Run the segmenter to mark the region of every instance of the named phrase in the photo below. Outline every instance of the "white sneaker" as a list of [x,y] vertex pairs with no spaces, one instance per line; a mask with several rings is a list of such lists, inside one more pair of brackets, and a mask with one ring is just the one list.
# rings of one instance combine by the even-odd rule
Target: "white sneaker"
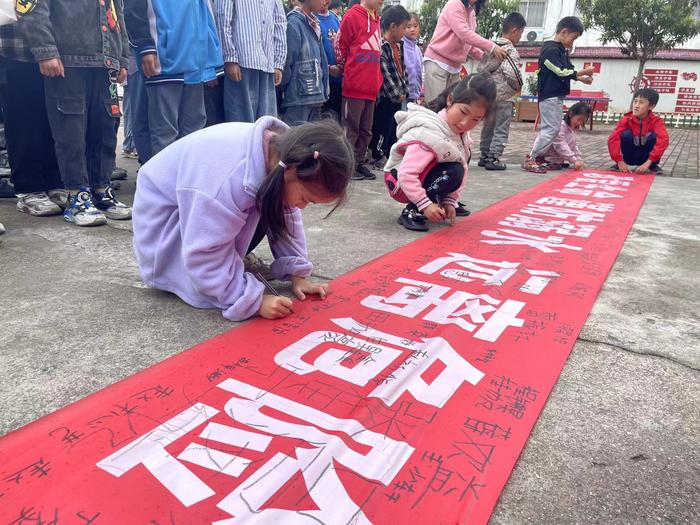
[[34,193],[23,193],[17,194],[17,208],[20,212],[27,213],[34,216],[48,216],[57,215],[62,213],[62,208],[60,207],[51,200],[45,192],[36,192]]
[[4,225],[1,222],[0,225],[0,235],[4,234],[6,230],[5,229]]
[[62,209],[65,209],[68,205],[68,200],[69,194],[68,190],[64,189],[53,189],[46,192],[48,197],[51,201],[57,205]]
[[69,204],[66,208],[63,214],[65,220],[78,226],[96,226],[106,224],[107,220],[101,211],[96,208],[92,203],[90,193],[82,188],[79,192],[69,197]]

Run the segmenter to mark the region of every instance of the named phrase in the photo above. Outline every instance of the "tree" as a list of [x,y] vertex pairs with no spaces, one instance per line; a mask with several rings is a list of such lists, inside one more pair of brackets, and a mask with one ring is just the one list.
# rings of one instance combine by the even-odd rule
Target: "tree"
[[601,31],[600,41],[604,44],[612,42],[619,44],[622,53],[639,62],[638,71],[634,84],[634,91],[638,90],[646,62],[654,57],[659,51],[673,48],[685,42],[700,33],[700,25],[693,16],[698,4],[697,0],[578,0],[578,7],[583,16],[586,26],[595,28]]
[[[506,15],[511,12],[518,11],[520,2],[519,0],[488,0],[481,10],[477,20],[477,33],[489,39],[493,39],[500,34],[502,22]],[[435,28],[441,11],[448,0],[425,0],[422,5],[420,11],[421,25],[421,31],[424,37],[429,41],[432,37]]]

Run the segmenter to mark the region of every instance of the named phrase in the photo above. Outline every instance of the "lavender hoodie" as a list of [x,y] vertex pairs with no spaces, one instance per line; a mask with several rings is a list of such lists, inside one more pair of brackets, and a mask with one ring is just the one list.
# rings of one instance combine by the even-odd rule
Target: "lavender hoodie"
[[[194,307],[222,309],[224,318],[237,321],[254,316],[260,308],[264,287],[253,275],[244,271],[243,261],[261,215],[255,207],[255,196],[266,174],[266,160],[263,147],[263,136],[266,129],[278,133],[288,129],[286,125],[273,117],[265,117],[254,123],[225,123],[196,132],[174,143],[155,156],[140,169],[133,209],[134,251],[144,283],[154,288],[172,292]],[[300,209],[294,208],[288,212],[287,220],[293,235],[288,239],[279,239],[271,244],[274,261],[271,268],[274,278],[287,279],[294,275],[308,276],[313,268],[308,259]]]
[[409,99],[414,102],[420,98],[422,86],[423,68],[423,57],[422,52],[416,41],[405,36],[403,37],[404,49],[404,59],[408,75],[409,85]]

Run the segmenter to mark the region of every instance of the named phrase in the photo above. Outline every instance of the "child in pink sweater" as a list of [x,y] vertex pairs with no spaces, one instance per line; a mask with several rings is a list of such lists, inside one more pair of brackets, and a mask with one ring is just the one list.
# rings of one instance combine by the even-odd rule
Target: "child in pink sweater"
[[504,60],[508,53],[493,42],[482,37],[475,32],[478,14],[486,0],[449,0],[441,12],[433,35],[424,56],[424,65],[425,101],[429,102],[436,97],[445,89],[459,80],[460,68],[470,55],[480,61],[485,52],[491,53],[500,60]]
[[573,167],[578,170],[583,169],[584,165],[581,153],[577,145],[576,137],[574,131],[583,126],[589,118],[591,113],[591,109],[589,105],[583,102],[577,102],[568,109],[561,124],[559,133],[551,146],[544,156],[548,170],[552,170]]
[[397,113],[397,141],[391,150],[389,159],[384,169],[385,182],[390,194],[395,200],[407,204],[398,220],[399,224],[410,230],[428,231],[427,221],[438,223],[446,220],[451,224],[455,221],[457,203],[466,178],[471,142],[469,133],[485,116],[495,101],[496,95],[495,83],[485,75],[472,75],[447,89],[429,104],[429,109],[413,104],[408,104],[408,111]]

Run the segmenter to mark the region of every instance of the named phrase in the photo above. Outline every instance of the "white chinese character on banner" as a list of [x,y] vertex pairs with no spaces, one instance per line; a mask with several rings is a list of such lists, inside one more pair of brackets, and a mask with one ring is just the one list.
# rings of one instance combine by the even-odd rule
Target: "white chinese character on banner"
[[[502,302],[486,294],[477,295],[457,290],[448,297],[444,297],[451,288],[399,277],[395,282],[407,284],[390,297],[369,296],[360,302],[363,306],[407,317],[414,318],[428,309],[434,306],[432,310],[423,315],[424,320],[442,324],[454,324],[471,333],[479,327],[474,336],[475,338],[493,342],[510,326],[521,327],[525,320],[515,317],[526,304],[520,301],[508,300]],[[488,321],[483,315],[490,314]]]
[[536,201],[536,204],[549,205],[577,209],[582,209],[604,212],[609,212],[614,210],[615,206],[613,203],[596,203],[586,200],[570,199],[558,197],[552,197],[550,196],[541,198]]
[[[440,274],[445,277],[465,282],[471,282],[477,279],[483,280],[485,285],[502,285],[512,276],[516,273],[519,263],[505,261],[497,262],[474,258],[460,253],[448,252],[448,256],[442,257],[428,263],[418,269],[419,272],[431,275],[440,270]],[[452,264],[461,268],[443,269],[447,266]]]
[[[389,368],[394,380],[376,388],[369,396],[381,398],[390,406],[405,392],[410,393],[416,400],[433,406],[442,407],[465,381],[475,385],[481,380],[484,374],[463,358],[442,337],[427,338],[417,342],[372,328],[357,322],[351,318],[338,318],[331,321],[353,335],[341,334],[337,332],[313,332],[277,353],[274,359],[277,364],[300,375],[318,371],[362,386],[393,364],[397,357],[408,355],[409,366],[401,367],[399,363]],[[365,351],[371,351],[371,359],[358,361],[351,368],[344,366],[346,354],[361,348],[366,345]],[[421,374],[438,360],[446,365],[442,373],[429,384],[420,378]],[[333,347],[326,350],[311,363],[304,361],[303,357],[319,346],[332,340]],[[347,350],[342,350],[336,346],[343,346]]]
[[[438,272],[444,277],[465,282],[470,282],[481,278],[486,286],[502,286],[518,271],[519,263],[504,261],[498,262],[481,259],[473,258],[465,254],[449,252],[447,256],[436,259],[419,268],[419,272],[432,275]],[[519,288],[520,292],[539,295],[550,282],[552,278],[560,277],[558,273],[550,271],[523,269],[530,274],[528,281]],[[444,268],[452,264],[456,265],[462,269],[452,268]],[[520,216],[527,220],[531,218]]]
[[623,196],[605,191],[596,191],[592,189],[569,187],[564,187],[566,188],[554,190],[560,193],[566,194],[577,195],[596,198],[623,198]]
[[521,209],[520,213],[531,215],[555,218],[564,220],[568,219],[572,219],[578,222],[603,222],[606,213],[575,209],[570,209],[566,207],[546,206],[538,204],[530,204],[525,208]]
[[566,221],[556,220],[549,221],[531,216],[518,214],[514,214],[507,217],[503,221],[499,221],[498,225],[509,227],[531,230],[546,233],[553,233],[563,235],[587,238],[592,234],[595,229],[595,225],[577,225]]
[[579,251],[583,248],[569,245],[563,243],[564,237],[550,236],[544,238],[508,229],[500,229],[496,231],[492,230],[485,230],[481,232],[482,235],[498,240],[487,240],[481,239],[480,242],[497,245],[526,245],[546,253],[559,253],[555,248],[560,248]]
[[[214,491],[179,460],[186,461],[236,478],[254,462],[211,447],[212,442],[224,443],[250,451],[264,452],[274,438],[300,440],[307,446],[294,448],[294,457],[277,452],[216,505],[233,517],[215,522],[220,525],[238,523],[308,523],[309,519],[315,522],[370,523],[360,507],[352,500],[336,472],[336,463],[368,479],[388,486],[415,450],[410,445],[366,428],[356,420],[337,418],[315,409],[233,379],[227,379],[217,386],[236,395],[225,404],[224,412],[238,424],[250,427],[251,431],[217,423],[209,423],[199,435],[208,445],[191,443],[175,458],[164,449],[220,412],[199,402],[96,464],[118,478],[141,464],[186,507],[215,495]],[[268,501],[298,473],[303,477],[309,495],[317,508],[300,512],[296,509],[270,508]],[[294,423],[268,415],[270,410],[288,415]],[[346,445],[350,440],[355,442],[365,451],[361,453]]]

